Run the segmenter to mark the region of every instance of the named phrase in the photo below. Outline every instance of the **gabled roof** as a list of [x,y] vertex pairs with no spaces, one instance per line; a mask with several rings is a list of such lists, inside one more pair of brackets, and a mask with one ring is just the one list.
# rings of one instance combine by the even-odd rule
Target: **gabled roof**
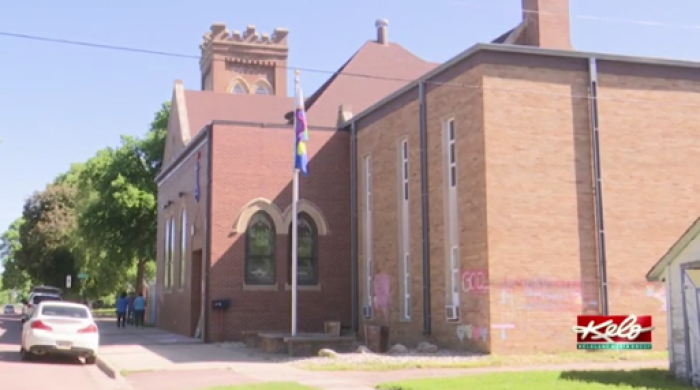
[[263,123],[270,124],[285,124],[284,113],[293,107],[293,98],[270,95],[243,95],[206,91],[184,90],[185,102],[187,109],[190,129],[192,138],[203,128],[214,120]]
[[515,27],[509,30],[503,34],[492,41],[491,43],[498,44],[523,44],[524,38],[524,33],[527,27],[527,22],[528,21],[524,20]]
[[[385,45],[369,40],[323,84],[318,90],[306,99],[305,103],[310,123],[320,126],[336,126],[339,105],[349,105],[353,112],[360,112],[417,78],[438,66],[440,64],[424,61],[397,43],[389,43]],[[291,112],[287,112],[286,118],[291,120]]]
[[664,271],[682,252],[700,233],[700,217],[693,222],[693,223],[669,249],[648,272],[646,276],[647,280],[653,282],[660,281]]

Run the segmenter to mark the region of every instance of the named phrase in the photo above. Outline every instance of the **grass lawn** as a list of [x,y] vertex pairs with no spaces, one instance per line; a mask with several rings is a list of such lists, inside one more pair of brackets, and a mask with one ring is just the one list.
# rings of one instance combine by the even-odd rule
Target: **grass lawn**
[[386,371],[417,368],[468,368],[539,365],[597,362],[644,361],[668,360],[668,351],[575,351],[575,352],[555,354],[497,356],[492,355],[470,359],[448,360],[437,359],[433,360],[394,360],[390,357],[380,356],[376,359],[370,359],[359,361],[344,360],[342,357],[308,361],[301,361],[296,364],[299,368],[316,371]]
[[105,308],[103,309],[92,309],[91,311],[94,317],[112,317],[112,316],[116,317],[116,313],[114,308]]
[[693,388],[679,382],[666,370],[637,370],[633,371],[581,371],[545,372],[494,373],[451,378],[423,379],[402,382],[381,384],[378,388],[384,390],[461,390],[468,389],[491,390],[643,390],[685,390]]
[[203,390],[320,390],[315,388],[300,385],[296,383],[286,382],[270,382],[268,383],[255,384],[247,385],[235,385],[202,389]]

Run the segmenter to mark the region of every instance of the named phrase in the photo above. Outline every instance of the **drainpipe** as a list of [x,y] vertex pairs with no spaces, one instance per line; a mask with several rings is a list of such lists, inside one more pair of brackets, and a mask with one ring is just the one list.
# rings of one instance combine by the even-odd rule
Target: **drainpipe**
[[419,81],[419,125],[420,147],[420,164],[421,186],[421,207],[422,229],[422,256],[423,262],[422,266],[423,274],[423,335],[431,335],[431,300],[430,267],[429,215],[428,178],[427,117],[426,98],[425,81]]
[[207,162],[207,180],[206,184],[207,194],[205,216],[206,214],[205,225],[205,261],[206,265],[205,270],[205,275],[204,314],[202,330],[204,343],[207,343],[211,341],[209,329],[210,307],[210,297],[211,291],[210,286],[211,280],[210,276],[212,261],[211,251],[212,213],[212,202],[213,198],[212,187],[212,179],[213,175],[212,171],[213,163],[213,125],[209,125],[206,130],[207,132],[207,151],[208,155]]
[[603,211],[603,203],[601,173],[600,144],[599,131],[599,123],[597,97],[597,62],[595,58],[589,58],[589,70],[590,84],[589,95],[590,121],[592,129],[592,150],[594,181],[595,213],[597,225],[598,261],[600,288],[601,314],[605,315],[609,315],[607,280],[607,268]]
[[350,173],[351,179],[350,226],[350,234],[351,272],[351,314],[352,330],[356,335],[359,331],[359,299],[358,276],[358,206],[357,159],[357,130],[355,122],[353,120],[350,130]]

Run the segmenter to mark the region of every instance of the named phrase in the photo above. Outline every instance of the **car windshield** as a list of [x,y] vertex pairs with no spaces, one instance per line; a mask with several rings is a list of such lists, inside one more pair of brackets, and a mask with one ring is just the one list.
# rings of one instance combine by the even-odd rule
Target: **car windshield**
[[62,290],[58,288],[54,287],[46,286],[38,286],[33,288],[32,292],[37,293],[42,293],[53,294],[57,295],[61,294]]
[[6,304],[5,309],[14,309],[14,306],[12,305],[7,305]]
[[67,306],[46,305],[42,309],[41,314],[44,316],[60,317],[77,318],[84,319],[89,318],[89,314],[86,308],[81,307]]
[[33,297],[32,301],[33,304],[37,305],[42,302],[45,301],[62,301],[61,297],[57,296],[43,295],[38,295]]

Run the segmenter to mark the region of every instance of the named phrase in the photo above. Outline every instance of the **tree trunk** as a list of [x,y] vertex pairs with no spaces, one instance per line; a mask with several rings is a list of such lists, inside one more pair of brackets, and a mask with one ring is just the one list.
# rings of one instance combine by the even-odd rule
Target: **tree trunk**
[[139,259],[137,263],[137,269],[136,278],[135,291],[138,293],[142,293],[143,291],[144,280],[145,268],[146,261],[142,259]]

